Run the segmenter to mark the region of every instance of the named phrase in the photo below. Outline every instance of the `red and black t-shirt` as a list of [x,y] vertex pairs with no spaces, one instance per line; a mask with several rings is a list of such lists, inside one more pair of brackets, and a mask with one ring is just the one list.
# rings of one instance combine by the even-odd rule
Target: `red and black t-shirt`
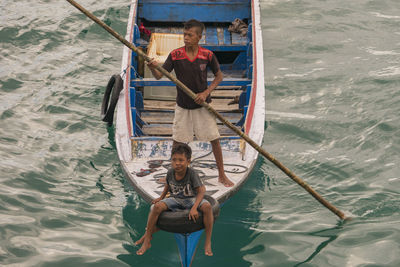
[[[163,68],[170,72],[174,69],[177,79],[179,80],[195,93],[200,93],[207,89],[208,86],[207,81],[207,68],[209,67],[215,75],[220,69],[218,61],[215,55],[209,50],[199,46],[198,54],[192,62],[186,54],[185,46],[172,51],[163,65]],[[187,95],[182,90],[177,87],[177,96],[176,101],[178,106],[187,109],[194,109],[202,107],[197,104]],[[205,102],[211,103],[211,98],[209,95]]]

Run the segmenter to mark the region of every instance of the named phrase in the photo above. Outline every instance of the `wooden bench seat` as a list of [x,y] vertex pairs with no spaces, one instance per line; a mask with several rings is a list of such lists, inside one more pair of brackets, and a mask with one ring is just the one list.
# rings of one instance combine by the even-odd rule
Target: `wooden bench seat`
[[233,98],[241,96],[239,95],[244,91],[240,90],[214,90],[213,92],[212,90],[211,97],[214,98]]
[[[135,79],[131,80],[131,86],[137,87],[150,86],[176,86],[174,82],[171,81],[167,78],[163,78],[159,80],[157,80],[154,78],[144,78],[140,79]],[[251,79],[241,78],[224,78],[224,79],[220,84],[220,86],[246,86],[251,83]],[[213,79],[209,79],[207,84],[211,84],[211,83]]]
[[[174,101],[162,100],[146,100],[145,98],[144,103],[144,110],[160,110],[173,111],[175,108],[176,102]],[[232,101],[232,99],[228,98],[214,98],[211,103],[212,107],[219,112],[240,112],[240,111],[237,104],[228,105],[228,103]]]
[[[153,125],[143,125],[142,130],[145,135],[154,136],[172,136],[172,124],[157,124]],[[218,125],[220,135],[223,136],[233,136],[237,134],[231,130],[231,129],[224,125]]]
[[[142,112],[141,117],[142,120],[149,124],[171,124],[173,123],[174,113],[172,112],[158,112],[154,111],[156,112]],[[232,123],[236,123],[241,119],[242,115],[241,113],[221,113],[222,116]],[[218,120],[217,121],[218,125],[223,123]]]

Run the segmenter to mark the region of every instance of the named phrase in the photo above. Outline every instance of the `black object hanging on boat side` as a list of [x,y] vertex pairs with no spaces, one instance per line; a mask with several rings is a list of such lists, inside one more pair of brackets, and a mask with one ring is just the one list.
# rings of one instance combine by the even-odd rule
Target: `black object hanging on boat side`
[[[101,112],[102,121],[107,122],[107,125],[110,126],[113,124],[114,112],[116,105],[118,101],[119,95],[123,87],[123,81],[120,75],[118,74],[114,74],[110,79],[106,87],[102,103]],[[111,95],[111,100],[110,98]]]

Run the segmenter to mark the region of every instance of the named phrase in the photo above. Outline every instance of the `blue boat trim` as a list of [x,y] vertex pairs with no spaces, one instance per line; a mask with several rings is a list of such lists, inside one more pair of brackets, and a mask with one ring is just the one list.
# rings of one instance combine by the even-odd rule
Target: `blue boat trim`
[[182,22],[193,18],[201,21],[220,22],[228,22],[232,21],[236,18],[250,18],[250,1],[244,0],[221,0],[217,1],[189,0],[166,0],[162,1],[156,0],[143,0],[139,2],[139,12],[144,19],[151,21],[163,21],[161,22],[178,21]]
[[199,231],[188,234],[177,234],[179,233],[174,234],[177,243],[181,261],[183,267],[187,267],[191,266],[192,261],[193,261],[197,246],[198,246],[198,242],[201,236],[204,231],[204,229]]

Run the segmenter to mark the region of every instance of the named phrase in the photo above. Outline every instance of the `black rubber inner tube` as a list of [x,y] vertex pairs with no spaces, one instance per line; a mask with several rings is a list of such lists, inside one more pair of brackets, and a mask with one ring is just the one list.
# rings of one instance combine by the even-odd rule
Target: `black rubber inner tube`
[[[102,121],[108,122],[107,123],[109,127],[113,124],[114,112],[115,109],[118,101],[119,95],[123,87],[123,81],[120,75],[118,74],[114,74],[110,79],[106,87],[102,103],[101,111]],[[111,100],[110,98],[111,95]]]
[[[198,231],[204,228],[203,220],[203,216],[202,212],[199,212],[199,218],[194,222],[193,220],[189,220],[188,216],[190,210],[181,210],[179,211],[164,211],[159,217],[157,222],[157,226],[162,230],[169,232],[176,233],[190,233]],[[220,212],[220,208],[219,203],[215,199],[208,195],[205,195],[204,198],[211,204],[213,212],[214,218],[214,222],[218,217]]]

